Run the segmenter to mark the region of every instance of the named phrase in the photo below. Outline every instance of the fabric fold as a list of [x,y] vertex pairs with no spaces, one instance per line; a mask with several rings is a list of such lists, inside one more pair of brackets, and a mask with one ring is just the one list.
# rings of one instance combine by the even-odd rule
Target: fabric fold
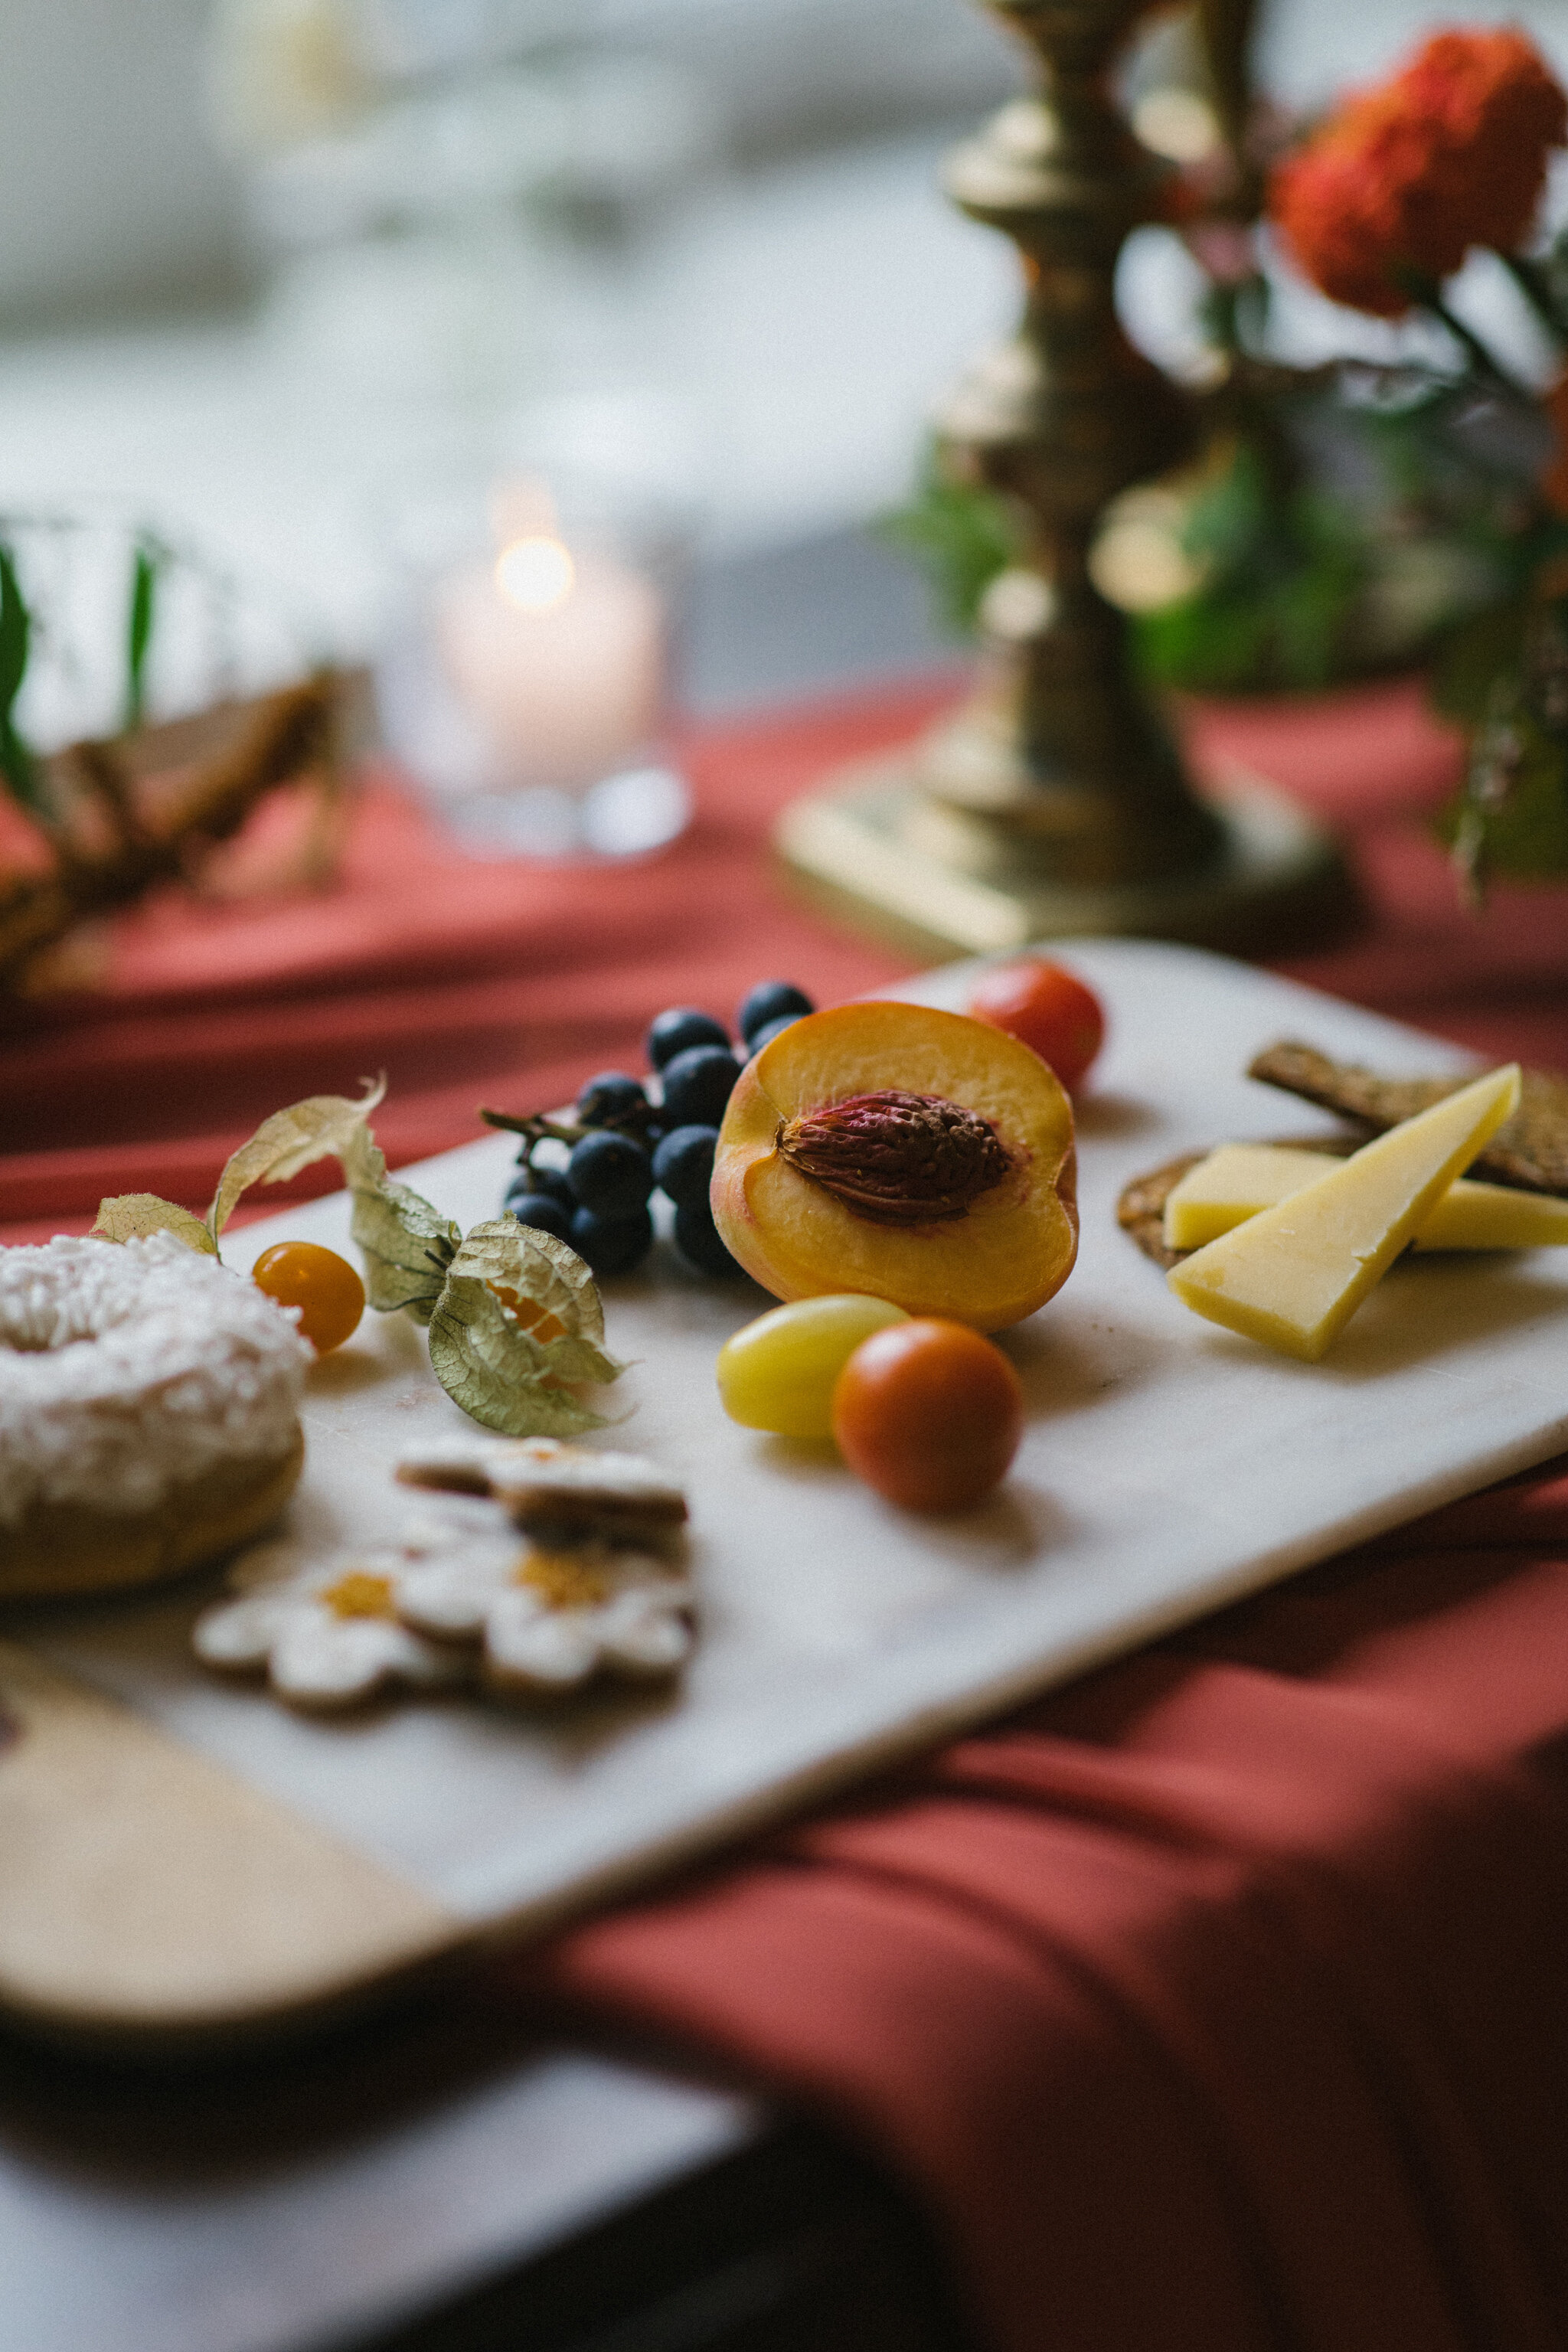
[[[1568,2116],[1568,2052],[1554,2018],[1568,1955],[1568,1802],[1540,1742],[1568,1728],[1568,1679],[1536,1664],[1564,1654],[1568,1570],[1542,1561],[1523,1581],[1515,1555],[1454,1553],[1424,1613],[1406,1591],[1423,1554],[1349,1557],[1301,1579],[1278,1624],[1266,1600],[1104,1674],[688,1890],[576,1930],[531,1979],[580,2006],[689,2042],[810,2103],[889,2156],[931,2209],[991,2341],[1011,2352],[1138,2352],[1153,2344],[1393,2352],[1560,2346],[1565,2311],[1562,2128]],[[1451,1677],[1490,1601],[1499,1605],[1494,1670],[1465,1688]]]

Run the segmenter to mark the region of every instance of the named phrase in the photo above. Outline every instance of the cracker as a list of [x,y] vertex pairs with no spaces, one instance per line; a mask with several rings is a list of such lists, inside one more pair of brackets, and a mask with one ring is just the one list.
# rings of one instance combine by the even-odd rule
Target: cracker
[[394,1475],[400,1483],[450,1493],[489,1498],[495,1492],[494,1480],[525,1462],[548,1461],[564,1451],[562,1441],[549,1438],[513,1439],[462,1434],[442,1443],[410,1450],[400,1456]]
[[[1469,1077],[1389,1079],[1356,1065],[1339,1063],[1300,1041],[1285,1040],[1273,1045],[1251,1062],[1247,1075],[1360,1122],[1368,1134],[1381,1133],[1470,1083]],[[1521,1108],[1499,1130],[1468,1171],[1472,1177],[1518,1188],[1568,1196],[1568,1080],[1551,1073],[1527,1069],[1522,1072]]]
[[[1163,1213],[1167,1198],[1182,1177],[1209,1155],[1207,1150],[1185,1154],[1131,1181],[1120,1195],[1117,1207],[1118,1223],[1144,1254],[1167,1271],[1193,1253],[1168,1249],[1163,1241]],[[1327,1157],[1347,1159],[1365,1139],[1363,1135],[1317,1135],[1310,1137],[1258,1139],[1274,1145],[1321,1151]]]
[[680,1485],[642,1456],[546,1440],[459,1439],[447,1445],[408,1452],[399,1459],[395,1475],[405,1484],[490,1496],[503,1506],[515,1525],[529,1531],[628,1543],[654,1541],[680,1528],[689,1514]]

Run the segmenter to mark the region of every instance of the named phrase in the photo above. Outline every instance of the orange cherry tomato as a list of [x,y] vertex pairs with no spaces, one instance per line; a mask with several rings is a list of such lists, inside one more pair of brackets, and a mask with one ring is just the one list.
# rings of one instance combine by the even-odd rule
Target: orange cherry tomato
[[320,1356],[342,1344],[359,1326],[365,1302],[363,1286],[358,1272],[342,1256],[325,1247],[306,1242],[287,1242],[273,1245],[262,1254],[253,1268],[253,1279],[261,1289],[281,1306],[300,1308],[297,1328]]
[[1018,1446],[1024,1427],[1023,1394],[1014,1365],[991,1341],[969,1327],[936,1318],[891,1324],[865,1339],[846,1362],[834,1387],[832,1432],[849,1467],[889,1500],[908,1509],[937,1513],[959,1510],[976,1503],[1005,1475]]
[[1094,992],[1066,968],[1037,957],[1025,957],[991,968],[974,982],[965,1008],[971,1016],[1014,1035],[1038,1054],[1069,1092],[1078,1087],[1100,1048],[1106,1030],[1103,1011]]

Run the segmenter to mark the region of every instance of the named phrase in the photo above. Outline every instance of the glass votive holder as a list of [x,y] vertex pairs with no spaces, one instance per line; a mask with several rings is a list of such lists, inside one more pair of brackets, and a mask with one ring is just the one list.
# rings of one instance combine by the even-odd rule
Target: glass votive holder
[[673,839],[690,819],[690,789],[667,751],[675,614],[687,535],[679,516],[619,484],[518,473],[489,483],[432,492],[406,501],[394,530],[399,605],[377,671],[377,698],[384,739],[465,847],[481,857],[613,858],[643,855]]
[[[0,894],[12,906],[10,984],[40,985],[58,913],[127,906],[174,880],[205,899],[246,898],[320,887],[331,877],[342,843],[356,700],[350,680],[326,659],[323,625],[276,585],[234,570],[223,556],[132,511],[100,506],[79,513],[14,510],[0,513],[0,669],[8,672],[0,759]],[[305,696],[331,711],[325,729],[303,725],[298,761],[275,772],[258,747],[268,740],[268,704]],[[90,934],[86,912],[70,917],[77,946]],[[68,881],[85,873],[96,878],[85,900]]]

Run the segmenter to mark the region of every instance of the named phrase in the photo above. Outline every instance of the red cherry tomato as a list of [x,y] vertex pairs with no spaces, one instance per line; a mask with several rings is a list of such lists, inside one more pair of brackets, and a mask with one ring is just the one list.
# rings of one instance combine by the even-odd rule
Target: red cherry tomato
[[358,1272],[344,1258],[324,1247],[305,1242],[287,1242],[268,1247],[255,1263],[252,1279],[280,1306],[300,1307],[298,1328],[320,1356],[343,1343],[358,1327],[365,1305],[364,1289]]
[[971,1016],[1012,1034],[1041,1055],[1068,1091],[1077,1088],[1101,1046],[1105,1030],[1104,1013],[1095,993],[1067,969],[1041,958],[1026,957],[991,968],[973,984],[966,1008]]
[[1012,1363],[992,1342],[967,1326],[939,1318],[920,1318],[888,1326],[863,1341],[848,1359],[835,1385],[832,1404],[833,1433],[849,1467],[889,1499],[909,1509],[936,1513],[960,1510],[979,1501],[1005,1474],[1020,1443],[1025,1419],[1021,1387]]

